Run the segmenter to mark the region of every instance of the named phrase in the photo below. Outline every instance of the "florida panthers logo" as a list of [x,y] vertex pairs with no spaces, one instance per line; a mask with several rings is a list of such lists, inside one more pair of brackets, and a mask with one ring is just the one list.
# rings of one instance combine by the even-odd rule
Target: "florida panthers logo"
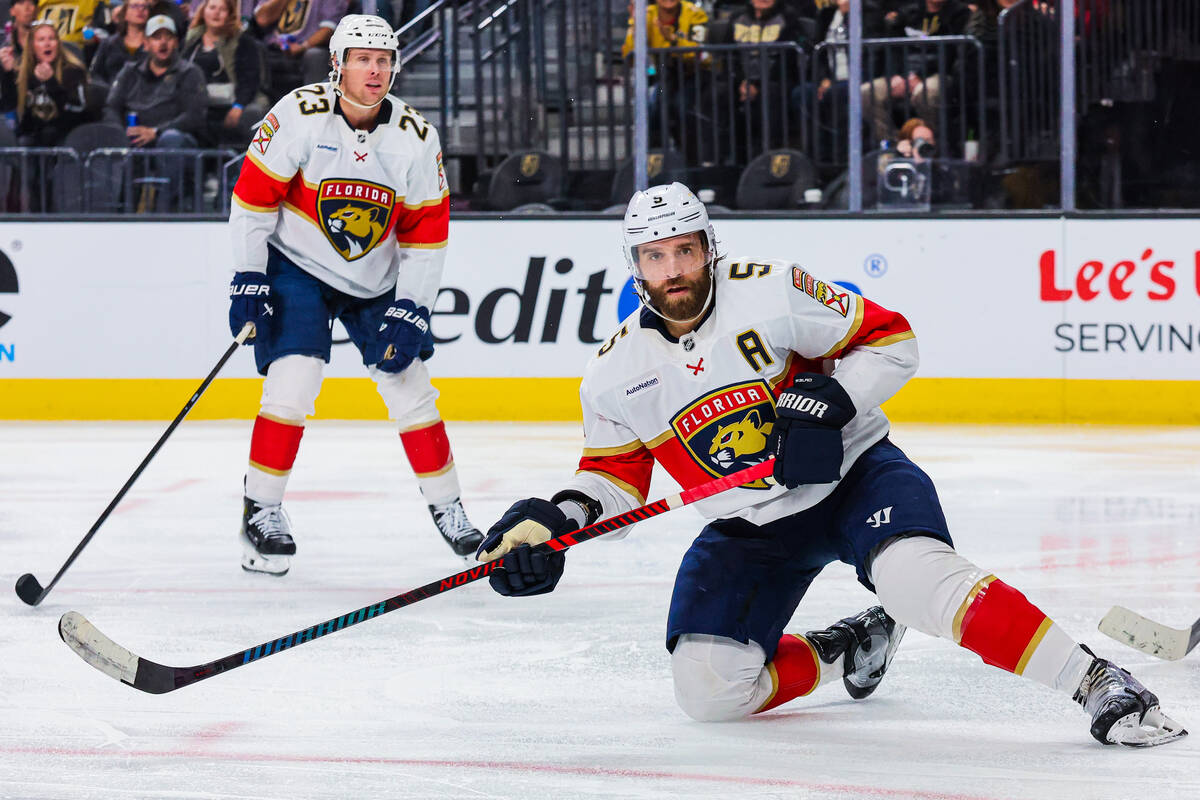
[[[735,384],[713,391],[691,403],[672,418],[671,425],[677,437],[697,464],[714,476],[723,476],[762,462],[768,458],[767,441],[775,420],[773,396],[765,382],[760,380]],[[749,484],[745,488],[770,488],[762,480]]]
[[348,261],[356,260],[367,253],[379,243],[389,231],[392,219],[394,195],[389,188],[365,181],[355,180],[330,179],[322,182],[318,190],[318,210],[322,228],[333,247]]

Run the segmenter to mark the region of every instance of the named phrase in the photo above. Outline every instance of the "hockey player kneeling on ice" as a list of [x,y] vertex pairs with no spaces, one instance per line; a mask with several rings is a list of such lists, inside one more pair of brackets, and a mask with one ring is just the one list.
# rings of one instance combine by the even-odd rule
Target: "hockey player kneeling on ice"
[[[774,482],[756,481],[700,501],[695,506],[709,521],[689,548],[678,571],[666,626],[677,700],[686,713],[699,720],[729,720],[774,708],[839,676],[856,699],[874,691],[907,627],[952,640],[994,666],[1037,681],[1076,700],[1091,718],[1091,734],[1103,744],[1158,745],[1187,734],[1160,710],[1158,698],[1126,672],[1077,643],[1020,592],[956,553],[932,480],[889,439],[889,422],[879,407],[917,371],[918,354],[915,336],[904,316],[815,276],[807,264],[756,258],[725,259],[703,206],[688,188],[676,182],[635,193],[625,214],[623,250],[643,306],[623,322],[586,366],[581,393],[586,442],[578,471],[549,501],[533,498],[518,502],[490,529],[477,554],[479,561],[505,560],[488,578],[499,594],[515,596],[552,592],[564,571],[566,554],[532,549],[549,538],[644,504],[656,460],[686,489],[774,457]],[[815,577],[833,560],[849,564],[882,604],[821,631],[796,634],[783,632]]]
[[429,314],[440,284],[448,233],[449,202],[438,133],[417,111],[389,93],[397,70],[398,42],[390,26],[378,16],[346,15],[330,38],[330,81],[304,86],[281,99],[259,124],[234,189],[230,219],[236,270],[230,286],[230,327],[236,334],[247,321],[255,324],[255,360],[264,380],[261,408],[252,433],[241,532],[246,570],[283,575],[296,548],[282,500],[308,416],[312,415],[330,353],[332,320],[341,320],[394,420],[400,423],[400,439],[438,530],[456,554],[468,559],[483,538],[464,513],[452,454],[424,361],[434,353]]

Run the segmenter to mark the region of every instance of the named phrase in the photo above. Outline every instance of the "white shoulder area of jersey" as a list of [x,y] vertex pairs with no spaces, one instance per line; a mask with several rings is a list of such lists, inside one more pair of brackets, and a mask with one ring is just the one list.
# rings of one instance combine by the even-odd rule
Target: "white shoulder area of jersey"
[[792,284],[793,269],[797,264],[783,260],[741,256],[724,258],[717,266],[716,275],[719,295],[733,295],[738,300],[758,304],[764,314],[769,314],[773,309],[786,314],[790,299],[784,289]]
[[634,342],[645,334],[639,321],[643,307],[639,304],[634,310],[609,332],[590,358],[584,370],[584,381],[591,389],[599,390],[608,384],[622,380],[621,374],[629,369],[631,360],[630,349],[638,347]]
[[[336,97],[328,82],[318,82],[296,88],[286,93],[275,103],[269,112],[275,114],[280,123],[293,120],[303,120],[307,117],[314,117],[312,112],[305,113],[304,109],[319,108],[323,105],[327,111],[332,111]],[[324,118],[324,113],[314,116]],[[328,103],[320,103],[324,99]]]
[[402,99],[394,95],[388,95],[388,100],[392,105],[392,110],[388,124],[391,127],[410,131],[416,134],[422,143],[427,146],[437,144],[440,150],[440,136],[436,126],[427,119],[419,109],[415,108]]

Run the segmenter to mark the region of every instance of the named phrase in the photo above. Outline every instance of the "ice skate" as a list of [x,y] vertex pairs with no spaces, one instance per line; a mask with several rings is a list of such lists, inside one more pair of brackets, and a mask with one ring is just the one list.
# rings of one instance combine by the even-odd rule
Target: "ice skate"
[[291,556],[296,552],[290,520],[280,504],[272,505],[261,505],[246,496],[240,534],[243,547],[242,568],[247,571],[265,573],[280,576],[289,572]]
[[905,626],[897,623],[878,605],[856,615],[842,620],[823,630],[807,632],[805,636],[817,651],[822,661],[833,664],[839,656],[844,658],[844,684],[852,699],[863,699],[869,696],[880,683],[906,630]]
[[459,498],[448,503],[428,506],[431,515],[441,535],[454,552],[465,560],[472,558],[483,539],[483,534],[471,524]]
[[1148,690],[1127,671],[1104,659],[1096,657],[1089,648],[1081,646],[1094,659],[1073,698],[1092,718],[1090,733],[1103,744],[1120,744],[1132,747],[1146,747],[1164,744],[1184,737],[1188,733],[1179,724],[1161,712],[1158,697]]

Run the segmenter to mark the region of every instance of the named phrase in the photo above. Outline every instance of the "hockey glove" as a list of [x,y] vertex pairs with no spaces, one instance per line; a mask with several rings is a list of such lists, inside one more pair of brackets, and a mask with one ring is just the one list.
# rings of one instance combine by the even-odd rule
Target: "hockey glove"
[[411,299],[401,299],[394,302],[385,312],[376,337],[379,356],[377,362],[377,368],[384,372],[398,373],[407,368],[420,353],[425,336],[429,331],[430,312],[426,307],[418,307]]
[[546,553],[531,548],[552,538],[575,530],[575,526],[556,505],[539,498],[530,498],[516,503],[492,526],[476,554],[477,561],[487,563],[503,556],[503,566],[489,576],[490,585],[498,593],[505,596],[526,596],[547,593],[553,590],[561,577],[565,566],[565,551]]
[[256,330],[243,342],[249,345],[255,338],[264,339],[268,336],[270,323],[274,313],[270,298],[270,287],[267,276],[263,273],[254,271],[235,272],[230,284],[229,291],[230,300],[229,321],[232,335],[236,338],[247,322],[253,323]]
[[775,455],[774,477],[776,482],[790,488],[803,484],[829,483],[839,480],[844,451],[841,430],[857,413],[851,399],[835,378],[815,373],[803,373],[797,376],[791,387],[782,391],[776,402],[776,417],[767,447]]

